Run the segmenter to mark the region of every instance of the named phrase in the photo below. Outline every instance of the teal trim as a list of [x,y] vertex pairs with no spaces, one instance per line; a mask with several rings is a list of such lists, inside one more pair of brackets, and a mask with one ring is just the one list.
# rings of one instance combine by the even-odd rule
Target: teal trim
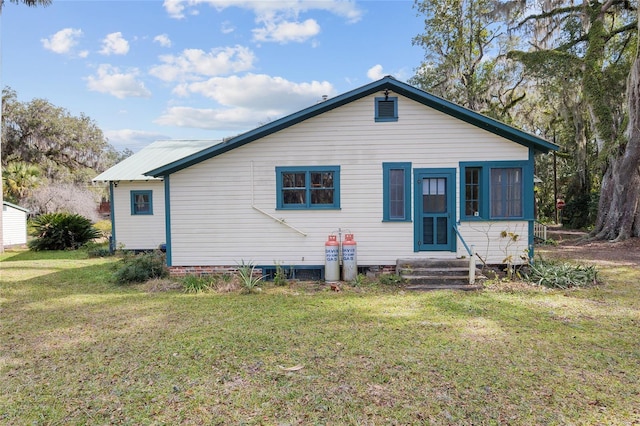
[[[375,97],[375,107],[374,122],[398,122],[398,97]],[[392,116],[381,116],[381,110],[380,106],[381,102],[391,102],[393,107],[393,112]],[[384,108],[383,111],[387,111]]]
[[[130,190],[131,210],[131,215],[153,215],[153,195],[152,190]],[[148,196],[148,211],[138,210],[137,206],[136,197],[140,196]]]
[[111,239],[109,248],[111,252],[115,252],[117,245],[116,233],[115,210],[114,185],[114,181],[110,181],[109,184],[110,213],[111,227]]
[[535,220],[529,220],[528,223],[528,233],[529,237],[528,239],[529,259],[529,263],[533,263],[535,255],[534,242],[534,226]]
[[[411,222],[412,218],[411,213],[411,174],[412,162],[394,162],[392,163],[382,163],[383,171],[383,222]],[[390,179],[390,174],[392,170],[402,170],[404,173],[404,186],[403,190],[404,202],[404,215],[393,217],[391,212]]]
[[[460,205],[459,210],[461,221],[509,220],[534,220],[533,165],[533,160],[531,154],[529,160],[517,161],[498,161],[476,162],[460,162]],[[517,217],[492,217],[490,201],[491,199],[491,169],[505,169],[507,168],[520,168],[522,172],[522,215]],[[465,195],[466,175],[465,170],[470,167],[480,168],[480,185],[479,216],[467,216],[465,210]]]
[[[276,167],[276,209],[281,210],[323,210],[332,209],[330,210],[340,209],[340,166],[331,165],[333,166],[303,166],[281,167]],[[311,184],[311,174],[315,172],[329,172],[333,173],[333,204],[311,204],[312,197],[311,194],[314,189]],[[282,175],[285,173],[305,173],[305,187],[300,187],[299,190],[305,190],[305,204],[286,204],[284,197],[285,188],[283,186],[283,182]],[[318,189],[332,189],[323,187]]]
[[171,228],[171,220],[170,197],[170,180],[168,175],[164,177],[165,218],[165,238],[166,252],[165,250],[166,263],[168,267],[172,266],[172,251]]
[[531,211],[528,215],[529,219],[528,228],[528,242],[530,262],[533,262],[534,256],[534,246],[535,238],[534,234],[535,212],[535,185],[534,181],[535,161],[535,150],[529,148],[529,160],[530,176],[525,176],[526,180],[525,182],[531,182],[530,189],[525,189],[526,205],[530,205]]
[[[428,169],[414,169],[414,252],[425,251],[448,251],[455,252],[457,245],[456,239],[454,233],[455,217],[456,181],[456,168],[430,168]],[[446,211],[439,213],[425,213],[423,206],[423,190],[422,181],[426,178],[446,178]],[[438,219],[446,218],[446,237],[447,243],[438,244],[437,241],[433,244],[426,244],[422,239],[424,235],[424,218],[434,218],[433,233],[433,238],[437,240],[437,223]]]
[[144,173],[149,176],[162,176],[173,173],[289,127],[369,95],[378,94],[387,90],[397,95],[401,95],[485,130],[540,152],[558,151],[558,146],[539,137],[522,131],[491,118],[465,108],[397,80],[389,75],[381,79],[307,108],[210,147],[191,155]]

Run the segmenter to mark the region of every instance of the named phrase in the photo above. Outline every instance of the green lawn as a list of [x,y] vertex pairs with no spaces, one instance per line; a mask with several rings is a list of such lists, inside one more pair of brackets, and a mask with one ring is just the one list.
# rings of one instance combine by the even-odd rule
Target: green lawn
[[640,268],[602,268],[601,275],[607,283],[599,288],[570,291],[552,291],[521,287],[477,292],[405,292],[396,290],[354,289],[337,292],[302,287],[268,288],[260,294],[220,293],[145,292],[143,286],[122,287],[110,282],[114,258],[88,259],[84,252],[17,252],[4,253],[0,267],[0,424],[14,425],[119,424],[263,424],[267,425],[320,424],[385,425],[389,424],[640,425]]

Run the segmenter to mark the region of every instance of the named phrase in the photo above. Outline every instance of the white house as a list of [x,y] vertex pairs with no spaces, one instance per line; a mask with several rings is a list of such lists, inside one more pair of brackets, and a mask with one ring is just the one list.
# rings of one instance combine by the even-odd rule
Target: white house
[[324,245],[328,235],[352,233],[357,243],[358,267],[394,266],[398,258],[424,257],[451,258],[467,256],[471,247],[488,263],[504,263],[508,255],[517,262],[523,251],[533,248],[534,203],[534,155],[558,149],[552,143],[442,99],[388,76],[170,163],[149,169],[144,175],[163,179],[165,203],[152,205],[154,213],[162,217],[166,224],[167,263],[175,273],[206,270],[236,265],[243,261],[266,267],[278,264],[303,269],[321,269],[324,264]]
[[94,178],[93,182],[107,182],[109,186],[112,229],[111,241],[112,247],[130,250],[145,250],[156,249],[166,242],[164,187],[162,177],[145,176],[143,172],[174,161],[212,146],[221,141],[167,140],[162,140],[151,144]]
[[[322,270],[325,260],[324,244],[332,233],[342,239],[346,233],[353,234],[357,245],[358,267],[394,267],[398,258],[466,258],[472,248],[488,263],[504,263],[507,255],[517,260],[524,251],[533,248],[534,200],[534,154],[557,150],[557,146],[545,140],[449,102],[390,77],[386,77],[171,162],[146,169],[144,176],[162,180],[163,190],[156,189],[147,209],[152,213],[155,242],[166,242],[167,262],[175,274],[210,271],[248,261],[264,269],[284,265],[300,270]],[[133,204],[125,193],[120,201],[114,189],[115,206]],[[122,228],[117,213],[114,217],[119,241],[123,241]],[[141,182],[135,181],[128,192],[142,191]],[[155,232],[161,227],[165,233],[161,237]],[[129,213],[127,220],[140,219]],[[125,183],[120,179],[118,189]]]
[[27,244],[27,219],[28,209],[19,206],[5,201],[3,201],[3,217],[2,227],[3,233],[3,244],[5,248],[20,246]]

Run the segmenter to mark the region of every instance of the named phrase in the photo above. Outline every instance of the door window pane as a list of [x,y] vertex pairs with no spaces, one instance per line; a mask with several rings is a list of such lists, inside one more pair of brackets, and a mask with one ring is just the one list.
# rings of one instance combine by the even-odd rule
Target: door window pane
[[434,244],[434,217],[423,217],[423,244],[431,245]]
[[446,178],[425,178],[423,181],[423,213],[446,213]]
[[436,220],[436,238],[437,244],[444,245],[448,244],[448,218],[444,217],[437,217]]

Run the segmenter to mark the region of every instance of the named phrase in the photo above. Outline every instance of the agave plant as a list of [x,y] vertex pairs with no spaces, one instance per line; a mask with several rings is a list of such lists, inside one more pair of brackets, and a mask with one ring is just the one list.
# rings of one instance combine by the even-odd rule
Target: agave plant
[[242,288],[244,292],[249,293],[258,291],[260,282],[262,281],[263,277],[262,275],[258,276],[255,275],[255,266],[251,263],[246,263],[243,259],[241,263],[238,267],[238,274],[240,279],[240,283]]

